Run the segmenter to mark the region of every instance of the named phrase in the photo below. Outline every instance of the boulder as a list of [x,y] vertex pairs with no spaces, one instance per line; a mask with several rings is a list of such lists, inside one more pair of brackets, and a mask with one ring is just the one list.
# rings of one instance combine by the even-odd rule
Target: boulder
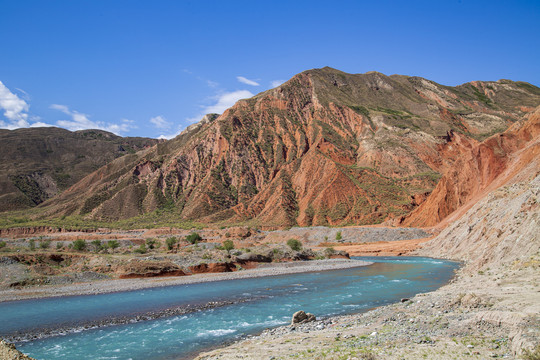
[[271,257],[260,254],[250,253],[246,253],[236,257],[236,261],[241,264],[243,263],[254,262],[264,262],[268,263],[273,261]]
[[252,235],[251,230],[247,227],[230,227],[225,230],[227,235],[229,235],[226,237],[237,238],[246,238]]
[[304,312],[305,311],[301,310],[296,312],[295,312],[292,317],[291,325],[304,323],[311,322],[316,320],[316,318],[313,314]]

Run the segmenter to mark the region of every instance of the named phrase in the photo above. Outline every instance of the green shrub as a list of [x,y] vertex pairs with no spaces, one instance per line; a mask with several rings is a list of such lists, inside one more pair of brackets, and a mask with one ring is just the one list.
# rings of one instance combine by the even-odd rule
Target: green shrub
[[172,250],[174,246],[178,241],[179,240],[175,237],[170,237],[166,239],[166,245],[168,250]]
[[30,239],[29,242],[29,246],[30,250],[35,250],[35,241],[34,239]]
[[229,254],[230,252],[230,250],[234,249],[234,244],[232,240],[225,240],[223,243],[223,247]]
[[336,234],[336,235],[335,239],[339,241],[340,240],[342,240],[342,235],[341,231],[338,231]]
[[51,241],[52,240],[44,240],[46,241],[42,241],[39,243],[39,247],[42,249],[48,249],[50,247]]
[[143,254],[147,252],[147,250],[145,244],[141,244],[138,248],[133,251],[136,253]]
[[0,241],[0,249],[6,247],[7,245],[8,244],[4,241]]
[[195,244],[199,241],[202,240],[201,236],[197,233],[196,232],[192,232],[192,233],[188,235],[185,237],[185,241],[191,243],[191,244]]
[[154,249],[156,242],[156,240],[151,238],[146,240],[146,244],[149,250],[150,249]]
[[93,240],[91,243],[96,253],[100,251],[103,247],[103,246],[100,240]]
[[59,250],[63,248],[63,243],[61,242],[57,242],[56,245],[56,249]]
[[120,244],[119,243],[117,240],[109,240],[107,243],[107,247],[108,247],[113,250],[119,247]]
[[299,240],[291,238],[287,242],[287,244],[292,250],[297,251],[301,250],[302,248],[302,244]]
[[73,249],[79,251],[84,251],[86,248],[86,241],[85,241],[81,239],[78,239],[74,241],[72,247],[73,245]]

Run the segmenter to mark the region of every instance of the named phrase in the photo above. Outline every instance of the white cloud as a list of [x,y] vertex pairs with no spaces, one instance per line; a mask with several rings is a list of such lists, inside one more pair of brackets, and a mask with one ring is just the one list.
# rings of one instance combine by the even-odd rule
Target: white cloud
[[162,134],[157,138],[159,139],[163,139],[167,140],[171,139],[175,137],[181,133],[183,129],[183,127],[182,125],[178,125],[176,131],[172,133],[166,134]]
[[150,119],[150,122],[156,127],[160,129],[168,129],[173,125],[162,116],[160,115]]
[[54,127],[54,125],[45,123],[43,122],[36,122],[34,123],[33,123],[29,126],[30,128],[41,127]]
[[0,126],[5,128],[12,129],[29,126],[28,117],[29,106],[25,101],[14,94],[0,81],[0,109],[4,111],[4,115],[9,122],[0,121]]
[[166,135],[162,134],[158,137],[158,139],[165,140],[169,140],[175,137],[180,133],[178,131],[178,133]]
[[221,114],[227,109],[233,106],[238,100],[253,97],[254,95],[250,91],[246,90],[237,90],[239,91],[227,92],[223,93],[212,98],[217,101],[212,105],[207,106],[203,107],[203,110],[197,115],[186,120],[190,123],[195,123],[201,120],[203,116],[207,114],[214,113]]
[[277,87],[285,82],[285,80],[274,80],[270,83],[272,87],[273,88]]
[[212,113],[216,113],[221,114],[227,109],[234,105],[238,100],[243,99],[249,98],[254,96],[254,94],[247,90],[237,90],[239,91],[227,92],[219,95],[214,98],[218,101],[213,105],[207,106],[204,111],[200,118],[206,114]]
[[119,135],[124,132],[128,131],[134,127],[130,120],[124,119],[118,124],[113,123],[95,122],[89,119],[89,115],[81,113],[74,110],[70,110],[67,106],[58,104],[53,104],[49,107],[52,109],[58,110],[71,117],[71,120],[60,120],[56,122],[57,125],[72,131],[87,129],[99,129],[111,132]]
[[237,76],[237,80],[242,83],[253,86],[259,86],[260,84],[253,80],[248,79],[242,76]]

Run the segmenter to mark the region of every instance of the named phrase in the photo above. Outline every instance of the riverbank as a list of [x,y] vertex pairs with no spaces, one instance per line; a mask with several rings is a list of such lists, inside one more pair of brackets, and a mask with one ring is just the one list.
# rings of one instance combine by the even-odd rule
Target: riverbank
[[371,263],[365,261],[342,259],[328,259],[326,260],[318,260],[263,264],[257,268],[233,272],[219,273],[196,274],[187,276],[127,279],[101,280],[64,285],[50,285],[36,286],[19,289],[8,289],[0,291],[0,302],[38,298],[77,295],[90,295],[124,291],[136,290],[155,287],[190,284],[208,282],[271,276],[308,272],[313,272],[342,269],[366,266]]
[[453,282],[431,293],[422,294],[395,304],[378,308],[366,313],[328,318],[310,323],[267,330],[258,336],[252,337],[223,348],[200,354],[197,360],[232,359],[286,359],[290,358],[305,359],[449,359],[464,358],[479,359],[494,358],[519,359],[522,349],[534,346],[540,335],[538,316],[540,309],[539,287],[537,281],[538,271],[531,267],[504,272],[493,272],[471,275],[462,270]]
[[425,243],[415,255],[432,256],[464,261],[464,265],[451,283],[431,293],[421,294],[396,304],[375,309],[366,313],[332,318],[294,327],[284,327],[265,331],[259,336],[247,339],[224,348],[200,354],[198,360],[223,359],[261,359],[261,353],[268,359],[298,358],[303,359],[472,359],[502,358],[507,359],[540,359],[540,244],[539,219],[540,177],[537,166],[531,169],[533,176],[518,176],[515,181],[488,194],[475,204],[470,206],[465,214],[453,222],[433,239]]

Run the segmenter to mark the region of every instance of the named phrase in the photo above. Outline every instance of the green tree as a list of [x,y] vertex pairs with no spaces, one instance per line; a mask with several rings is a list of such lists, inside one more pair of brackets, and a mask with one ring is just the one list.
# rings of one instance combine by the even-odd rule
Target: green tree
[[302,244],[299,240],[291,238],[287,242],[287,244],[292,250],[297,251],[301,250],[302,248]]
[[79,251],[84,251],[86,248],[86,241],[85,241],[81,239],[78,239],[73,242],[73,249]]
[[188,242],[192,244],[195,244],[201,240],[202,240],[201,236],[197,233],[196,232],[192,232],[192,233],[186,236],[185,239]]
[[232,240],[226,240],[223,242],[223,246],[224,250],[226,250],[229,255],[232,249],[234,249],[234,244]]
[[175,237],[170,237],[166,239],[166,244],[167,248],[169,251],[173,249],[174,245],[178,242],[178,239]]
[[336,235],[335,239],[339,241],[340,240],[342,240],[342,235],[341,231],[338,231],[336,234]]
[[147,239],[146,240],[146,245],[148,248],[149,249],[154,249],[156,242],[156,240],[151,238]]

